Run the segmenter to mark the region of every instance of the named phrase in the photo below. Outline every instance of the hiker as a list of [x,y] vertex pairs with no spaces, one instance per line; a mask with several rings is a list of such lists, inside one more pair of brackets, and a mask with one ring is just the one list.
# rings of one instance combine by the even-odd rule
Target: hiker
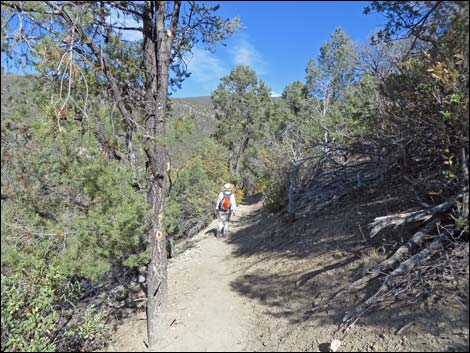
[[219,193],[216,205],[216,211],[218,215],[219,220],[217,230],[217,237],[221,237],[228,232],[228,226],[230,219],[231,215],[234,215],[236,210],[236,205],[235,196],[232,191],[232,184],[226,183],[223,187],[223,191]]

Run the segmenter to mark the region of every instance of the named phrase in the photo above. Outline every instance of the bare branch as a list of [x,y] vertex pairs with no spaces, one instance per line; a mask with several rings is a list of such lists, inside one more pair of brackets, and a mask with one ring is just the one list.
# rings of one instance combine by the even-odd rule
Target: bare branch
[[378,233],[385,228],[391,225],[395,225],[396,228],[399,225],[415,221],[426,220],[430,218],[435,214],[445,212],[452,208],[456,203],[456,199],[462,198],[464,194],[459,194],[456,198],[432,207],[427,209],[412,212],[397,214],[375,218],[368,226],[372,229],[370,233],[370,238],[374,237]]

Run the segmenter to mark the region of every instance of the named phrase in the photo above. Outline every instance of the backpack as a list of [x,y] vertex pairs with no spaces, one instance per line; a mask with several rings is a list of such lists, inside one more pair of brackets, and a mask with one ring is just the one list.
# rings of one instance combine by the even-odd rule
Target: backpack
[[224,193],[224,196],[221,202],[220,201],[219,209],[223,211],[227,211],[229,210],[231,206],[231,202],[230,197],[231,199],[231,193]]

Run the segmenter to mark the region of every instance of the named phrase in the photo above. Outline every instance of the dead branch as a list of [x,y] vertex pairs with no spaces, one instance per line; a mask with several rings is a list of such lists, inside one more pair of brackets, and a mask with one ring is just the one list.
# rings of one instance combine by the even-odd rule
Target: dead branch
[[461,154],[462,163],[463,185],[463,197],[462,212],[462,216],[464,219],[468,219],[469,213],[469,175],[468,160],[468,156],[466,155],[465,148],[462,147]]
[[424,259],[436,251],[442,248],[442,237],[438,237],[426,247],[400,264],[401,265],[385,277],[384,282],[378,290],[364,302],[345,314],[342,321],[344,326],[348,328],[352,326],[356,320],[354,319],[362,316],[374,306],[383,301],[393,293],[389,293],[395,284],[395,277],[402,275],[410,271],[414,268]]
[[426,238],[431,238],[435,236],[429,234],[431,231],[440,221],[439,217],[429,223],[424,227],[414,234],[412,238],[405,244],[400,247],[392,256],[377,266],[375,272],[382,271],[382,272],[387,271],[393,268],[404,258],[411,252],[415,251],[417,248],[422,246],[423,242]]
[[402,327],[396,332],[396,335],[400,335],[401,334],[410,327],[416,323],[413,321],[410,322],[406,324]]
[[416,221],[427,220],[431,218],[434,214],[445,212],[452,208],[456,204],[456,200],[463,197],[463,194],[459,194],[457,197],[448,201],[432,207],[427,209],[411,212],[406,213],[396,214],[385,216],[375,218],[374,221],[369,224],[369,228],[372,228],[370,234],[370,238],[372,238],[376,235],[382,230],[388,227],[388,226],[395,225],[395,228],[400,225],[407,223]]
[[360,158],[353,158],[344,147],[335,146],[330,143],[327,147],[321,146],[321,152],[316,157],[316,162],[312,165],[307,177],[302,188],[305,191],[297,195],[297,207],[296,211],[302,216],[307,214],[312,215],[320,211],[349,194],[365,188],[373,188],[379,185],[385,173],[386,169],[381,161],[365,154]]
[[413,236],[407,243],[403,245],[390,257],[382,262],[373,269],[371,271],[368,275],[364,276],[352,283],[339,289],[334,295],[327,300],[330,301],[334,299],[345,291],[350,291],[356,288],[363,286],[380,275],[385,273],[393,269],[411,252],[422,246],[424,239],[435,237],[429,234],[440,221],[440,219],[435,219],[417,232]]

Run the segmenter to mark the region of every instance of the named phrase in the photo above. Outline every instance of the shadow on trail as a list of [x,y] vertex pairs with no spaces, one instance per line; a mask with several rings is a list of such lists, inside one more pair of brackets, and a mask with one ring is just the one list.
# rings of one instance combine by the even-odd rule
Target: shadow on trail
[[[244,263],[235,271],[240,275],[231,284],[232,289],[246,297],[255,300],[266,308],[265,313],[272,317],[287,319],[292,325],[309,321],[321,326],[327,324],[337,325],[341,322],[345,312],[366,299],[379,287],[380,281],[371,282],[365,290],[357,292],[346,292],[329,302],[329,298],[340,288],[363,276],[371,266],[366,251],[372,248],[377,249],[385,243],[391,244],[383,251],[389,254],[396,249],[403,234],[412,234],[416,226],[412,225],[389,231],[379,239],[366,239],[363,232],[367,230],[367,224],[375,217],[402,210],[404,206],[391,196],[385,200],[379,195],[366,195],[347,200],[326,210],[322,214],[289,222],[285,213],[268,214],[260,207],[255,208],[251,213],[232,222],[240,229],[228,238],[227,242],[235,246],[233,256],[244,259]],[[392,306],[381,309],[361,319],[356,326],[366,326],[373,325],[387,330],[399,328],[414,318],[418,327],[435,314],[426,307],[402,311]],[[244,201],[246,205],[251,206],[260,201],[260,195]],[[327,303],[324,308],[317,310],[319,305]],[[413,317],[409,316],[410,311],[414,312]],[[440,334],[436,328],[435,333]]]
[[[246,263],[237,271],[241,274],[231,284],[233,290],[249,298],[257,301],[267,307],[267,313],[277,318],[287,318],[292,323],[298,323],[307,319],[314,304],[341,285],[341,276],[331,276],[332,272],[336,271],[344,274],[358,258],[358,249],[352,249],[351,245],[359,245],[363,238],[349,226],[343,228],[334,215],[327,216],[321,224],[317,224],[315,220],[304,218],[293,223],[288,221],[285,213],[268,214],[259,206],[249,214],[233,222],[234,226],[241,228],[228,239],[229,243],[236,246],[233,255],[237,257],[246,259]],[[252,206],[260,200],[258,196],[245,200],[244,204]],[[344,313],[343,308],[338,308],[331,319],[338,320]],[[352,274],[346,273],[347,278]]]
[[204,234],[207,235],[212,235],[214,237],[218,236],[217,235],[217,227],[213,227],[213,228],[207,230]]

